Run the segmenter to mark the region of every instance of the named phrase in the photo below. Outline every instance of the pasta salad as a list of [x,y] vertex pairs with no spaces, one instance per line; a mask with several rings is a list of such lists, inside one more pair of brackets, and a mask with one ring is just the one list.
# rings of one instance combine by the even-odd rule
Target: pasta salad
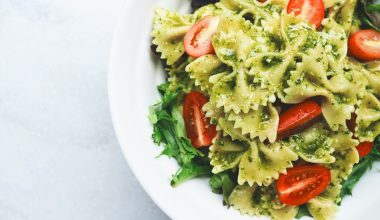
[[[158,7],[154,11],[152,38],[152,49],[160,58],[168,76],[166,82],[157,87],[162,99],[151,107],[149,117],[153,125],[153,141],[164,146],[162,154],[176,159],[181,168],[173,176],[171,183],[174,187],[189,179],[199,176],[210,176],[209,182],[213,192],[222,194],[224,205],[238,210],[243,214],[258,216],[264,215],[276,219],[292,219],[307,215],[319,219],[333,219],[343,197],[350,194],[355,184],[380,156],[378,136],[380,132],[380,38],[376,23],[360,14],[360,7],[367,7],[367,2],[358,4],[356,0],[242,0],[196,1],[192,5],[197,8],[193,13],[184,15]],[[363,22],[364,17],[369,23]]]

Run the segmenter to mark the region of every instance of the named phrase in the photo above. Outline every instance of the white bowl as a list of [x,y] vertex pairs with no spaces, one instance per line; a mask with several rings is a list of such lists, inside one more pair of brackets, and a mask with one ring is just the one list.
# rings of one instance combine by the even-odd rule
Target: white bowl
[[[241,220],[266,219],[264,218],[243,216],[233,209],[228,209],[222,205],[222,197],[211,192],[207,179],[197,179],[189,181],[175,188],[170,187],[171,176],[178,168],[177,162],[164,156],[156,158],[162,149],[154,145],[151,139],[152,127],[147,117],[148,113],[148,107],[157,101],[159,97],[155,86],[164,81],[164,73],[158,58],[152,56],[150,50],[150,41],[151,24],[154,7],[159,6],[182,12],[190,11],[188,1],[184,0],[141,0],[137,1],[129,1],[114,36],[109,69],[109,96],[113,123],[125,157],[138,180],[146,191],[162,210],[173,219],[204,219]],[[354,196],[345,199],[338,215],[338,219],[380,219],[377,208],[380,203],[380,175],[373,170],[361,180],[354,191]]]

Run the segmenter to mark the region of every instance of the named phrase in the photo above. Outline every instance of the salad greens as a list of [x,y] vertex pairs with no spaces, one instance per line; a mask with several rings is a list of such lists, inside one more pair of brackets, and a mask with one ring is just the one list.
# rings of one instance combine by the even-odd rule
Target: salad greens
[[352,195],[352,191],[354,187],[362,176],[364,175],[366,171],[371,169],[374,162],[376,161],[380,161],[380,136],[378,136],[375,140],[374,142],[375,144],[370,154],[362,158],[361,159],[359,163],[355,165],[352,172],[349,176],[346,181],[343,182],[340,196],[341,196],[342,200],[345,196],[350,195]]
[[360,0],[357,8],[357,12],[358,16],[362,22],[362,25],[367,28],[371,28],[380,31],[380,0]]
[[307,206],[305,204],[300,206],[299,207],[297,214],[295,218],[298,219],[303,218],[301,217],[307,216],[311,217],[312,216],[308,210]]
[[218,194],[222,194],[223,196],[223,202],[225,205],[229,205],[229,203],[228,198],[237,184],[236,183],[236,179],[234,182],[233,180],[227,172],[223,172],[218,174],[213,174],[210,180],[209,179],[209,184],[211,187],[213,192]]
[[165,147],[161,154],[164,155],[175,158],[181,167],[174,175],[171,184],[175,186],[189,179],[202,175],[211,175],[211,167],[208,160],[208,152],[202,152],[193,147],[190,141],[186,136],[185,124],[182,115],[180,102],[182,99],[183,95],[179,89],[175,91],[169,91],[167,82],[157,87],[161,97],[161,101],[150,108],[149,118],[153,125],[153,133],[152,137],[155,143],[159,145],[161,144]]

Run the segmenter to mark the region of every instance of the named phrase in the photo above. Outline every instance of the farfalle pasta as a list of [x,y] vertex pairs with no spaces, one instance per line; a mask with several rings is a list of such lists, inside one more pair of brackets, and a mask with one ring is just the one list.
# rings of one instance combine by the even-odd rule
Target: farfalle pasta
[[[319,28],[289,10],[288,1],[278,0],[259,1],[253,0],[222,0],[217,3],[201,7],[192,14],[183,15],[160,8],[155,9],[153,21],[152,42],[160,56],[164,61],[168,75],[166,89],[176,94],[177,101],[168,102],[165,95],[164,100],[180,109],[184,116],[189,114],[193,117],[186,126],[188,137],[196,148],[210,146],[203,152],[213,175],[227,173],[235,181],[235,185],[225,197],[225,202],[243,214],[270,216],[274,219],[293,219],[301,209],[305,209],[316,219],[333,219],[341,199],[341,191],[343,183],[351,173],[354,165],[359,162],[359,155],[356,146],[363,142],[373,142],[380,133],[380,61],[362,63],[348,56],[348,38],[352,32],[360,28],[354,13],[357,0],[324,0],[327,13],[323,19]],[[296,205],[282,198],[284,193],[278,185],[281,177],[285,178],[291,168],[316,166],[329,172],[329,181],[325,188],[312,198]],[[284,123],[283,114],[296,106],[309,100],[318,104],[320,111],[312,120],[303,122],[285,135],[279,135],[279,129]],[[208,52],[200,56],[190,56],[186,47],[200,47],[201,40],[209,42]],[[196,36],[190,46],[186,44],[186,36],[194,26],[204,28],[194,32]],[[206,19],[218,23],[211,35],[205,26],[198,26]],[[198,109],[188,113],[186,102],[195,102]],[[211,138],[202,139],[207,132],[216,134]],[[301,109],[299,119],[310,113]],[[195,97],[188,98],[191,91],[196,91]],[[203,123],[206,128],[198,127],[197,123]],[[347,125],[351,119],[354,129]],[[193,101],[203,94],[201,101]],[[296,178],[310,178],[306,174]],[[189,129],[197,130],[189,133]]]

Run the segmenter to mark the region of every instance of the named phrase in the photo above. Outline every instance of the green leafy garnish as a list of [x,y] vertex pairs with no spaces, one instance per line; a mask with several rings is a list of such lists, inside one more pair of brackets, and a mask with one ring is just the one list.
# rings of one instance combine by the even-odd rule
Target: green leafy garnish
[[375,140],[375,144],[370,154],[362,158],[361,159],[359,163],[355,165],[352,172],[347,179],[342,184],[341,194],[340,195],[342,199],[346,196],[348,195],[352,195],[352,191],[354,187],[360,179],[365,173],[366,171],[371,169],[374,162],[380,160],[380,136],[378,136]]
[[368,12],[380,12],[380,4],[374,4],[370,5],[367,5],[366,8]]
[[224,172],[217,174],[213,174],[210,180],[209,179],[209,184],[211,187],[213,192],[218,194],[222,194],[223,196],[223,201],[225,205],[229,205],[228,197],[232,192],[236,184],[227,173],[228,172]]
[[296,216],[294,217],[297,219],[299,219],[305,216],[312,217],[312,216],[308,210],[307,206],[306,205],[306,204],[299,206],[299,208]]
[[380,31],[380,4],[379,0],[361,0],[358,2],[357,13],[357,14],[362,23],[363,28],[371,28]]
[[186,133],[185,126],[181,111],[181,102],[183,95],[180,90],[172,91],[169,90],[169,83],[165,83],[157,87],[161,95],[161,101],[150,108],[149,118],[153,125],[153,132],[152,137],[155,143],[159,145],[162,144],[164,148],[160,155],[166,155],[175,158],[181,167],[174,175],[171,184],[175,186],[189,179],[202,175],[211,175],[211,167],[207,158],[207,154],[200,151],[193,147],[189,139],[187,138]]
[[206,176],[211,174],[212,167],[209,165],[200,165],[193,163],[188,163],[181,167],[172,178],[171,185],[175,187],[176,186],[186,181],[187,180],[200,176]]

